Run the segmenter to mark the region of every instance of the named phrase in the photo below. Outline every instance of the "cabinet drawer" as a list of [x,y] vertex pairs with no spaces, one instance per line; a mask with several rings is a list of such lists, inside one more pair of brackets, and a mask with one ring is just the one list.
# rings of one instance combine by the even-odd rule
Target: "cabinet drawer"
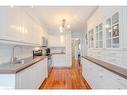
[[123,52],[121,51],[107,51],[106,50],[105,55],[108,57],[121,58],[123,57]]
[[84,68],[83,73],[84,78],[88,81],[89,85],[94,89],[123,89],[127,88],[127,79],[125,79],[122,77],[102,67],[98,65],[87,60],[86,59],[83,65],[83,70]]

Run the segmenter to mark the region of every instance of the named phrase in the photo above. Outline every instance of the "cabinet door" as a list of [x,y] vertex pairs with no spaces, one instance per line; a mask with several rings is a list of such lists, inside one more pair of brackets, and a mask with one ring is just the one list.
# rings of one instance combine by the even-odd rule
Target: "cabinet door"
[[89,61],[85,59],[83,63],[84,63],[82,67],[84,67],[81,69],[85,69],[83,71],[83,75],[84,77],[92,88],[95,89],[123,89],[127,88],[127,79],[125,79],[118,75],[110,71],[105,69],[106,68],[102,68],[101,66],[96,65],[96,64]]
[[0,10],[0,15],[1,13],[0,20],[0,39],[8,40],[14,42],[18,42],[18,44],[24,43],[25,44],[32,45],[36,44],[40,45],[41,41],[41,33],[42,31],[40,29],[38,24],[21,8],[19,7],[9,8],[11,7],[1,7]]
[[1,34],[0,32],[1,36],[0,34],[1,39],[4,39],[16,41],[22,41],[22,36],[23,34],[21,30],[22,30],[22,19],[23,19],[20,13],[20,12],[19,8],[13,8],[15,9],[7,7],[3,7],[1,8],[0,9],[0,14],[1,12],[0,20],[1,20],[0,24],[1,32],[0,30]]
[[16,74],[16,89],[38,89],[44,80],[44,75],[43,68],[44,70],[43,65],[43,61],[42,63],[41,61],[23,70]]
[[53,66],[56,67],[67,67],[66,60],[66,55],[64,54],[55,54],[54,56],[53,54],[52,61],[53,59],[52,63],[53,61]]
[[48,69],[47,58],[42,61],[43,65],[43,77],[46,78],[48,77]]
[[54,47],[65,47],[66,45],[65,44],[66,40],[65,35],[59,35],[61,34],[57,35],[59,34],[55,35],[50,35],[49,40],[49,46]]

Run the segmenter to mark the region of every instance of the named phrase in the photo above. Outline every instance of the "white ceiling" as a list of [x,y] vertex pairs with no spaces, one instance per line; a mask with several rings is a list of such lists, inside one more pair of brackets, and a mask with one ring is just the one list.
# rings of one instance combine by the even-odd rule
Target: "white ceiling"
[[46,7],[42,6],[44,7],[34,7],[32,8],[28,7],[24,8],[26,9],[30,12],[32,16],[36,17],[40,22],[40,23],[45,25],[50,33],[53,32],[59,32],[59,27],[61,23],[63,18],[67,19],[66,20],[66,23],[69,24],[70,24],[70,28],[72,32],[81,32],[83,30],[83,26],[88,17],[90,16],[97,7],[95,6],[86,6],[80,7],[82,6],[78,7],[79,6],[73,7],[59,7],[61,6],[53,7],[55,6],[51,7],[45,6]]

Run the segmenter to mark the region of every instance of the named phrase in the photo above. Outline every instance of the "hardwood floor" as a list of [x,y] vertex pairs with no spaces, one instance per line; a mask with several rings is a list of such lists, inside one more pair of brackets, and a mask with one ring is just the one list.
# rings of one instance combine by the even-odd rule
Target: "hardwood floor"
[[44,83],[41,85],[40,89],[90,89],[89,85],[87,83],[83,78],[80,72],[77,68],[53,68],[48,78],[49,79],[46,79]]

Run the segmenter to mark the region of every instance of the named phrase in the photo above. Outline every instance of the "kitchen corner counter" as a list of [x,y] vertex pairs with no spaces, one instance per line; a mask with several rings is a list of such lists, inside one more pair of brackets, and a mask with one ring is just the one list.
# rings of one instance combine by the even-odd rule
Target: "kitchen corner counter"
[[34,57],[31,57],[24,60],[28,60],[23,64],[19,63],[21,64],[12,64],[8,63],[2,64],[0,66],[0,74],[15,74],[33,65],[40,61],[45,59],[46,58],[48,57],[46,56],[35,56],[37,57],[32,58]]

